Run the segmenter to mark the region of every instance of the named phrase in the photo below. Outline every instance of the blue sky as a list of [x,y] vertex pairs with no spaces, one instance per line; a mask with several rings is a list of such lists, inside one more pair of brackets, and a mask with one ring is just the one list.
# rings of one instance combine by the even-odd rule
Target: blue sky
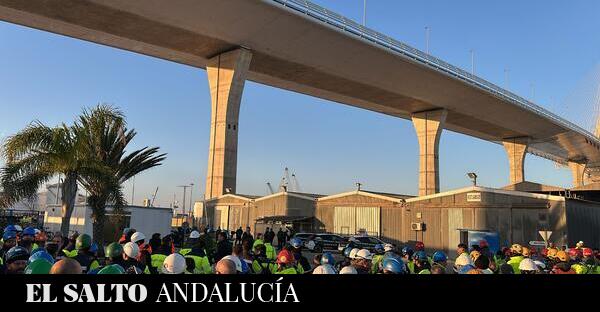
[[[175,195],[181,202],[182,192],[177,185],[194,183],[194,199],[200,199],[204,191],[210,116],[209,94],[205,71],[182,65],[14,25],[0,22],[0,136],[11,135],[36,118],[49,125],[72,121],[82,108],[103,102],[117,105],[127,114],[129,125],[139,132],[134,146],[158,146],[169,155],[163,166],[140,175],[136,180],[135,203],[139,204],[159,187],[157,203],[167,207]],[[532,97],[531,83],[535,84],[534,101],[566,115],[577,122],[582,115],[574,108],[565,109],[564,101],[598,63],[600,52],[600,37],[594,35],[600,23],[596,15],[600,8],[598,1],[400,1],[368,0],[367,26],[421,49],[425,46],[425,25],[431,28],[430,50],[432,54],[460,67],[470,69],[470,50],[475,49],[476,74],[500,85],[504,85],[504,68],[509,68],[509,89],[526,97]],[[241,111],[238,164],[238,193],[261,194],[267,193],[266,182],[278,183],[286,166],[296,173],[303,191],[329,194],[353,189],[356,181],[362,182],[365,188],[379,191],[415,194],[417,190],[418,152],[416,137],[411,122],[253,83],[246,83]],[[442,137],[440,149],[441,189],[447,190],[469,185],[466,172],[477,171],[481,185],[499,187],[508,184],[508,161],[502,146],[445,131]],[[556,168],[553,163],[530,155],[526,161],[526,180],[570,187],[571,177],[569,170]],[[315,2],[360,22],[362,17],[363,0],[320,0]],[[131,196],[130,182],[125,191]]]

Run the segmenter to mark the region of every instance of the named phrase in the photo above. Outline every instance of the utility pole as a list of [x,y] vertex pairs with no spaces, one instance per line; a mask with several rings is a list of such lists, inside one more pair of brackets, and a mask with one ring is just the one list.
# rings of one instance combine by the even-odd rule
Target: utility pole
[[131,201],[130,205],[134,206],[134,202],[135,186],[135,174],[132,178],[132,194]]
[[186,198],[187,188],[191,186],[189,185],[180,185],[182,186],[177,186],[183,188],[183,195],[182,208],[182,212],[185,213],[186,211]]
[[426,35],[426,52],[429,56],[430,52],[429,46],[430,36],[430,27],[428,26],[425,27]]
[[363,23],[362,23],[365,28],[366,26],[366,22],[367,6],[367,0],[364,0],[363,5]]
[[472,49],[470,50],[471,58],[471,74],[474,75],[475,75],[475,71],[474,54],[474,50]]
[[193,189],[194,183],[190,183],[190,206],[189,211],[190,209],[190,214],[194,213],[193,212],[194,207],[193,204]]

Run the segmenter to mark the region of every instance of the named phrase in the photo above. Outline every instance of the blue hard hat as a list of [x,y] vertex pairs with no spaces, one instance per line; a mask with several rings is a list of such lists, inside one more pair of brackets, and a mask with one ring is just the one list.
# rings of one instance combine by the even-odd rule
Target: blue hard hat
[[416,251],[418,252],[414,253],[413,258],[415,260],[422,261],[426,261],[428,260],[427,255],[424,251]]
[[374,250],[377,251],[384,251],[384,247],[383,244],[377,244],[374,246]]
[[17,236],[17,232],[15,231],[5,231],[3,234],[3,240],[6,241],[10,239],[15,239]]
[[37,247],[39,248],[34,249],[31,251],[31,255],[32,255],[40,251],[46,251],[46,249],[42,247]]
[[476,268],[472,265],[468,264],[464,266],[459,269],[458,274],[466,274],[470,271]]
[[27,235],[31,236],[35,236],[36,233],[35,228],[31,227],[27,227],[23,230],[22,235],[23,236],[27,236]]
[[54,264],[55,260],[54,259],[48,252],[44,250],[41,250],[31,254],[33,255],[31,255],[29,258],[28,263],[30,263],[38,259],[43,259],[47,261],[52,264]]
[[405,267],[403,262],[391,257],[383,260],[382,265],[383,270],[386,271],[396,274],[404,274],[405,272]]
[[94,242],[95,243],[92,243],[89,249],[90,252],[92,253],[96,253],[98,250],[98,244]]
[[411,258],[414,253],[414,251],[409,247],[408,246],[404,247],[401,251],[401,254],[404,256],[408,255]]
[[349,258],[350,258],[350,253],[353,248],[351,247],[346,247],[343,251],[343,253],[344,257]]
[[28,250],[23,247],[19,246],[15,246],[10,249],[6,252],[5,257],[6,263],[10,263],[17,260],[26,260],[30,257]]
[[15,225],[9,224],[11,225],[6,226],[4,229],[4,233],[9,232],[17,232],[17,229]]
[[335,260],[332,254],[328,252],[326,252],[322,254],[321,259],[321,265],[327,265],[325,264],[333,265],[335,264]]
[[433,262],[434,262],[438,263],[447,261],[447,257],[445,253],[441,251],[437,251],[433,254],[432,258]]
[[298,248],[302,246],[302,241],[300,239],[296,238],[292,238],[290,241],[291,246],[295,248]]

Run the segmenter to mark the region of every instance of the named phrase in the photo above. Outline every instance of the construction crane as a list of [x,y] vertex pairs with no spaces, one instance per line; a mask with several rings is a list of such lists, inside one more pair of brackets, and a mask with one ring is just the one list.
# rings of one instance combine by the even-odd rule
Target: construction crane
[[294,172],[292,175],[293,186],[294,185],[293,191],[298,192],[302,192],[299,182]]
[[282,178],[279,186],[279,190],[285,192],[288,190],[289,185],[290,181],[289,170],[287,167],[285,167],[284,172],[284,174]]
[[159,187],[157,187],[153,195],[150,205],[152,207],[154,207],[154,203],[156,198]]
[[274,194],[275,192],[270,182],[265,183],[267,184],[269,194]]

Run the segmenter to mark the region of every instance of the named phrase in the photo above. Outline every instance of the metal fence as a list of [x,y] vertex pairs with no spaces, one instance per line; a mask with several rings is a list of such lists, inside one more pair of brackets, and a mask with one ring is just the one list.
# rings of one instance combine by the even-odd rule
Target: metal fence
[[464,70],[392,38],[359,24],[352,20],[308,1],[302,0],[271,0],[285,7],[310,17],[332,26],[344,32],[360,38],[363,40],[374,43],[382,47],[393,51],[402,56],[475,86],[507,101],[546,118],[565,128],[581,134],[587,137],[589,141],[593,142],[596,146],[600,146],[600,140],[588,131],[573,123],[524,98]]

